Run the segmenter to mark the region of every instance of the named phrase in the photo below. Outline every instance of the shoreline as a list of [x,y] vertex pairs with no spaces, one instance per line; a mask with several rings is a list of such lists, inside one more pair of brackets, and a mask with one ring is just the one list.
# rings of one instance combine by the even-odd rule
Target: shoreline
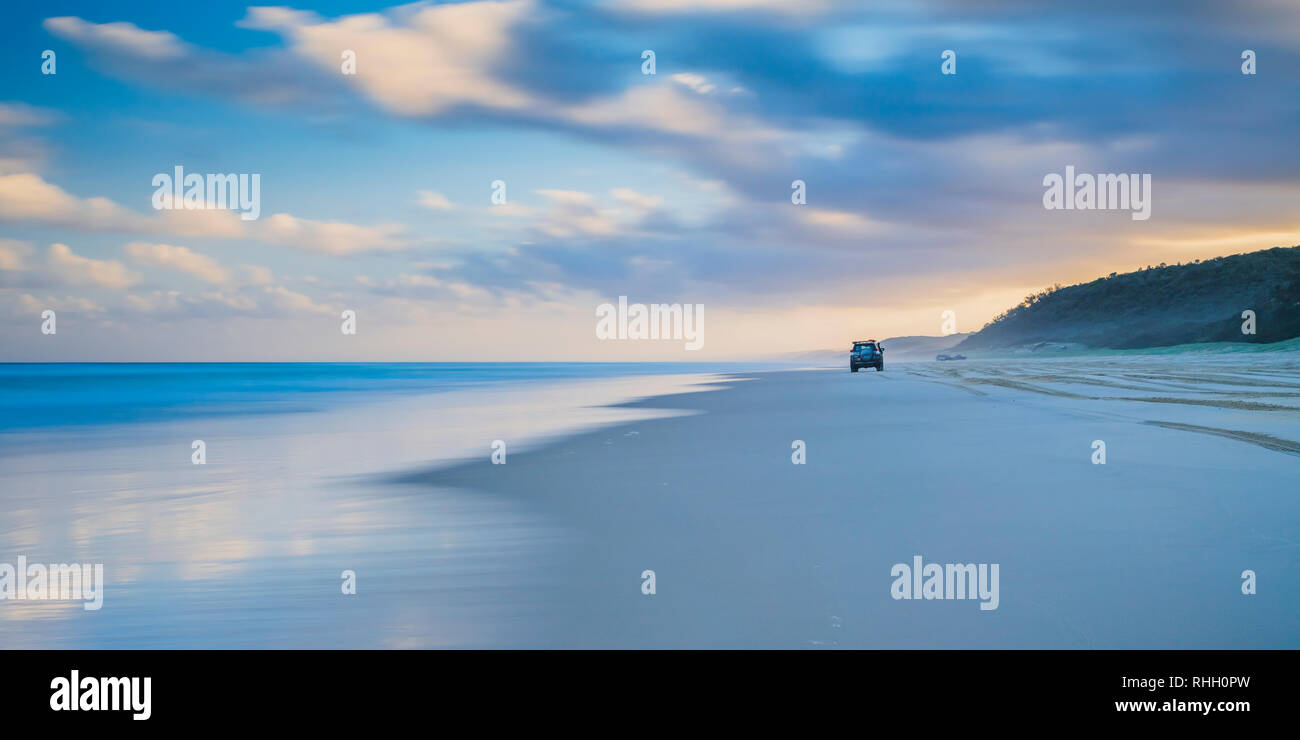
[[[552,522],[513,502],[442,492],[414,499],[372,482],[375,474],[479,455],[486,461],[494,439],[509,439],[511,456],[564,434],[662,414],[605,404],[683,387],[709,375],[647,374],[505,383],[417,395],[378,394],[368,401],[303,412],[177,418],[59,429],[34,428],[1,433],[0,475],[7,481],[2,499],[7,515],[0,525],[0,562],[22,555],[36,561],[103,563],[105,572],[105,607],[92,618],[60,604],[5,603],[0,610],[0,647],[35,642],[77,649],[105,647],[104,634],[116,635],[112,647],[188,648],[492,646],[532,626],[482,626],[502,613],[513,620],[519,611],[514,592],[525,588],[519,559],[542,558],[559,535]],[[341,570],[361,572],[365,609],[337,602]],[[194,464],[191,440],[204,440],[205,463]]]

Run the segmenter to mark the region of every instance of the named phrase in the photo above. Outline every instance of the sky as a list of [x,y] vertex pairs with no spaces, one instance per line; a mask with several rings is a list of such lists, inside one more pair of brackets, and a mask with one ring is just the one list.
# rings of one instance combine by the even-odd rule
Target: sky
[[[1143,267],[1300,243],[1300,3],[1283,0],[1141,2],[736,0],[487,0],[399,5],[315,2],[295,7],[100,1],[5,4],[0,39],[0,361],[151,361],[726,360],[847,346],[856,338],[941,334],[949,310],[959,331],[974,331],[1030,292]],[[1069,166],[1079,172],[1150,174],[1151,218],[1136,221],[1127,210],[1047,210],[1043,178]],[[597,308],[622,296],[630,303],[703,305],[703,342],[600,339]],[[235,210],[156,208],[155,175],[186,172],[258,175],[258,218],[246,220]],[[1244,50],[1254,51],[1255,74],[1242,74]],[[355,334],[341,331],[344,311],[355,312]],[[45,311],[55,311],[56,332],[43,333]]]

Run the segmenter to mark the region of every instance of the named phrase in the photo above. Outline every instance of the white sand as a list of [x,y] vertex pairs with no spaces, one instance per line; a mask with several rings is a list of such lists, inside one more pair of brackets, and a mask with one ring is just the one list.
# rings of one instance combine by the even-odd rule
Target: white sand
[[[1175,357],[1132,357],[1116,360],[895,364],[884,372],[817,371],[761,374],[721,392],[661,398],[648,405],[704,411],[703,415],[633,423],[581,436],[494,467],[477,463],[421,476],[422,484],[477,489],[524,500],[573,530],[539,585],[536,618],[549,626],[540,645],[617,647],[1152,648],[1300,647],[1300,454],[1210,433],[1155,426],[1157,421],[1300,440],[1300,411],[1099,398],[1116,396],[1297,407],[1300,395],[1297,358],[1288,354],[1229,358],[1192,366]],[[1000,564],[1000,608],[981,612],[976,601],[892,599],[890,566],[910,562],[915,554],[935,562]],[[807,442],[807,465],[791,464],[791,442]],[[1242,595],[1241,572],[1256,571],[1258,594]],[[642,595],[640,573],[655,570],[657,594]],[[1106,441],[1107,465],[1092,464],[1093,440]]]

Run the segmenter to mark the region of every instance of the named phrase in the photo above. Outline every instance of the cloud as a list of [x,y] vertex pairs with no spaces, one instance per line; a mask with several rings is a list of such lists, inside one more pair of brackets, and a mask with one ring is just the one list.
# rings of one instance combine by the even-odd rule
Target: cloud
[[347,104],[334,84],[281,50],[253,49],[238,55],[204,49],[184,41],[171,32],[146,30],[128,22],[94,23],[75,17],[48,18],[42,25],[49,33],[86,50],[108,71],[120,77],[145,81],[164,88],[186,92],[203,91],[234,99],[279,106],[309,104],[317,111],[343,108]]
[[645,211],[661,207],[663,203],[663,198],[659,196],[651,196],[642,194],[628,188],[615,188],[611,190],[611,194],[615,199],[624,204],[633,208]]
[[33,250],[30,244],[22,241],[4,238],[0,238],[0,271],[16,271],[28,269],[27,260],[32,254]]
[[46,126],[59,118],[57,114],[49,110],[32,106],[19,102],[0,102],[0,129],[7,128],[32,127]]
[[187,294],[177,289],[155,290],[143,293],[134,293],[123,297],[124,310],[160,321],[206,318],[225,318],[239,316],[269,318],[331,314],[335,313],[334,309],[305,295],[280,286],[246,286],[236,289],[209,290],[196,294]]
[[368,276],[357,276],[356,282],[373,294],[393,298],[399,298],[426,301],[456,302],[470,300],[486,301],[492,298],[492,292],[480,286],[457,280],[444,280],[432,275],[422,274],[402,273],[388,280],[377,280]]
[[419,198],[417,202],[421,206],[430,210],[443,211],[457,210],[456,206],[440,193],[426,190],[418,191]]
[[[1268,156],[1246,145],[1264,136],[1275,151],[1289,149],[1292,93],[1284,76],[1241,80],[1206,36],[1210,27],[1229,28],[1236,37],[1259,39],[1262,53],[1281,69],[1296,65],[1300,11],[1273,0],[1257,0],[1229,8],[1208,0],[1190,0],[1187,14],[1139,8],[1113,0],[1085,8],[1062,6],[1047,14],[1018,0],[973,4],[945,0],[863,3],[763,0],[625,0],[580,13],[524,0],[416,3],[378,12],[328,18],[288,8],[251,8],[239,26],[279,33],[286,47],[227,56],[194,47],[165,32],[147,32],[128,24],[93,24],[74,18],[51,19],[46,26],[77,44],[114,51],[106,65],[148,60],[148,54],[183,54],[171,65],[133,65],[128,74],[151,83],[253,98],[272,88],[271,103],[297,96],[315,113],[322,98],[336,99],[348,87],[396,116],[456,122],[486,120],[546,128],[678,157],[704,175],[725,178],[743,192],[771,173],[802,165],[810,128],[823,125],[921,141],[997,133],[1029,139],[1048,126],[1075,140],[1097,142],[1114,136],[1160,132],[1167,139],[1152,157],[1182,171],[1258,171],[1282,178],[1300,163],[1300,154]],[[648,78],[635,73],[640,59],[622,57],[647,34],[665,40],[663,64],[692,70]],[[959,75],[939,75],[937,49],[960,47]],[[1190,158],[1180,155],[1206,135],[1225,141],[1211,156]],[[360,73],[339,75],[340,49],[357,51]],[[1116,89],[1143,96],[1145,105],[1112,110]],[[1202,102],[1215,99],[1237,116],[1229,127]],[[826,142],[819,150],[832,158],[851,153],[843,142]],[[745,96],[713,96],[724,86]],[[277,54],[276,64],[262,64],[265,54]],[[873,50],[864,66],[861,49]],[[1166,124],[1178,119],[1181,133]]]
[[239,267],[243,282],[252,285],[271,285],[274,281],[273,272],[264,266],[244,264]]
[[722,154],[730,154],[743,159],[753,158],[763,152],[763,147],[770,147],[799,139],[799,134],[781,130],[752,117],[733,113],[719,103],[684,93],[679,86],[656,85],[629,88],[617,95],[556,107],[552,116],[557,122],[603,134],[614,132],[624,135],[629,132],[644,131],[692,140],[708,141]]
[[80,199],[30,173],[0,175],[0,221],[33,221],[59,225],[76,225],[83,228],[110,229],[122,228],[132,223],[136,216],[105,198]]
[[190,318],[219,318],[244,315],[287,315],[287,312],[273,311],[263,312],[255,296],[249,293],[235,292],[208,291],[197,295],[187,295],[175,288],[128,295],[123,300],[124,309],[135,314],[146,315],[155,320],[172,320]]
[[716,90],[716,85],[708,81],[705,76],[688,73],[679,73],[671,76],[670,79],[700,94],[708,94]]
[[290,290],[282,286],[271,286],[263,289],[265,293],[269,298],[272,306],[285,314],[304,313],[332,313],[333,309],[326,305],[318,303],[307,296]]
[[816,209],[808,208],[799,212],[802,221],[811,226],[862,237],[868,236],[881,230],[881,225],[860,214],[852,212]]
[[132,211],[104,197],[80,198],[30,172],[0,175],[0,222],[25,222],[70,228],[82,231],[117,233],[164,233],[183,236],[236,237],[244,235],[243,222],[231,211],[211,209],[193,209],[161,210],[150,216]]
[[383,14],[369,13],[328,21],[311,13],[280,8],[252,7],[240,27],[274,31],[284,36],[295,53],[323,68],[338,71],[343,48],[355,51],[359,73],[350,79],[367,95],[390,110],[409,116],[436,115],[458,106],[469,105],[498,110],[525,110],[538,104],[530,94],[495,77],[490,69],[510,47],[509,28],[533,7],[529,0],[511,0],[504,2],[473,2],[433,5],[419,4],[404,6]]
[[594,200],[593,196],[588,193],[579,191],[552,189],[542,189],[535,191],[554,203],[565,205],[586,205],[591,204]]
[[[240,26],[279,33],[293,54],[349,84],[384,110],[400,116],[432,120],[477,115],[601,137],[627,138],[640,131],[668,136],[710,140],[722,155],[752,156],[738,149],[790,137],[755,119],[730,112],[727,108],[698,94],[712,88],[697,75],[678,75],[675,84],[642,84],[604,95],[569,95],[531,80],[521,64],[547,63],[547,59],[522,59],[517,50],[531,42],[545,16],[531,0],[473,1],[453,4],[415,3],[386,11],[326,19],[313,13],[279,8],[251,8]],[[341,48],[357,54],[358,74],[338,76]],[[378,72],[363,73],[363,64]]]
[[[1237,183],[1291,183],[1300,167],[1300,148],[1294,147],[1295,80],[1279,71],[1300,67],[1300,11],[1272,0],[1235,4],[1190,0],[1181,12],[1111,0],[1047,9],[1019,0],[850,3],[752,0],[627,0],[574,10],[566,3],[472,1],[452,4],[417,3],[380,12],[334,17],[283,8],[251,8],[240,26],[277,33],[281,47],[224,54],[126,24],[53,23],[50,31],[89,50],[102,68],[147,84],[279,104],[289,102],[314,117],[322,101],[363,100],[391,118],[439,127],[492,125],[509,137],[518,128],[558,132],[615,150],[651,168],[672,161],[698,180],[723,184],[708,208],[681,204],[699,196],[664,187],[662,197],[620,188],[607,194],[547,189],[538,208],[510,204],[491,211],[521,243],[443,253],[448,264],[426,275],[373,281],[372,289],[443,291],[451,284],[478,286],[501,296],[558,284],[600,291],[708,291],[757,302],[801,292],[821,300],[866,274],[886,278],[902,292],[918,283],[999,268],[1029,282],[1087,251],[1089,264],[1128,259],[1132,245],[1190,244],[1208,234],[1230,241],[1245,223],[1275,235],[1295,232],[1295,209],[1280,197],[1248,197],[1215,206]],[[237,229],[239,236],[331,256],[401,250],[415,242],[400,226],[339,224],[280,214],[245,227],[173,212],[144,217],[105,201],[73,196],[38,179],[0,184],[0,220],[171,235]],[[1155,218],[1139,232],[1102,214],[1044,214],[1040,205],[1042,175],[1071,163],[1092,171],[1152,172],[1156,190]],[[1261,75],[1240,76],[1236,49],[1223,50],[1228,36],[1259,51]],[[658,51],[659,76],[641,76],[639,51],[649,45]],[[959,74],[940,75],[938,51],[957,49]],[[420,191],[420,205],[441,212],[455,206],[439,193]],[[339,75],[340,49],[357,51],[358,75]],[[808,206],[789,204],[789,182],[808,181]]]
[[134,285],[140,281],[140,275],[131,271],[120,262],[109,260],[97,260],[76,255],[68,246],[58,243],[50,245],[47,255],[47,267],[51,274],[57,277],[63,283],[73,285],[92,285],[113,289],[123,289]]
[[258,238],[274,244],[286,245],[305,251],[334,256],[342,256],[371,251],[394,251],[404,249],[409,245],[409,240],[403,236],[403,227],[396,225],[385,225],[370,227],[340,222],[324,222],[297,218],[287,214],[280,213],[261,220],[256,231]]
[[736,13],[766,12],[782,15],[814,15],[827,11],[833,4],[828,0],[619,0],[615,0],[608,5],[618,10],[633,13],[653,15],[685,14]]
[[12,172],[33,170],[42,165],[47,156],[46,148],[40,139],[29,134],[29,129],[44,129],[61,120],[63,116],[54,111],[29,105],[21,102],[0,102],[0,174]]
[[181,294],[179,290],[169,290],[167,291],[155,291],[151,293],[142,295],[136,294],[129,295],[124,298],[124,303],[128,310],[136,313],[147,314],[168,312],[169,313],[180,313],[182,308]]
[[44,27],[50,32],[67,40],[77,42],[86,47],[113,54],[124,54],[138,56],[157,61],[165,61],[184,56],[187,52],[186,45],[174,34],[164,31],[146,31],[128,22],[117,22],[102,24],[90,23],[75,17],[55,17],[44,20]]
[[543,189],[535,191],[549,201],[549,207],[543,210],[531,227],[543,237],[558,239],[581,237],[587,238],[596,237],[606,238],[628,233],[635,228],[637,221],[645,216],[646,211],[657,204],[656,200],[624,188],[614,190],[612,194],[619,206],[609,206],[599,203],[594,195],[580,191],[553,189]]
[[140,242],[133,242],[125,245],[124,250],[135,263],[184,273],[210,284],[219,284],[227,282],[230,277],[230,273],[211,258],[191,251],[188,247]]
[[241,238],[290,247],[306,252],[334,256],[342,256],[375,251],[393,251],[406,248],[410,242],[403,226],[396,224],[366,226],[334,221],[322,222],[280,213],[245,223],[234,211],[215,209],[186,209],[160,210],[151,215],[134,212],[102,197],[79,198],[31,173],[0,175],[0,222],[23,222],[95,232],[155,234],[171,236],[217,238]]
[[19,296],[17,310],[22,313],[33,314],[40,314],[46,310],[53,310],[59,313],[71,313],[94,317],[107,314],[107,309],[91,300],[80,296],[71,296],[57,297],[48,295],[43,298],[38,298],[30,294],[24,293]]

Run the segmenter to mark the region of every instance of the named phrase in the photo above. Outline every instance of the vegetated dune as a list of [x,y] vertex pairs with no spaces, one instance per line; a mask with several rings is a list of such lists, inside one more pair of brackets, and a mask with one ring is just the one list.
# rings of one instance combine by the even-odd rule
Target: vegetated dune
[[[1203,342],[1236,342],[1271,343],[1300,336],[1300,247],[1277,248],[1172,266],[1162,265],[1128,273],[1111,275],[1086,283],[1065,287],[1056,286],[1032,296],[998,317],[954,348],[958,350],[990,350],[1046,343],[1117,349],[1157,347]],[[1243,334],[1243,311],[1254,311],[1255,334]]]

